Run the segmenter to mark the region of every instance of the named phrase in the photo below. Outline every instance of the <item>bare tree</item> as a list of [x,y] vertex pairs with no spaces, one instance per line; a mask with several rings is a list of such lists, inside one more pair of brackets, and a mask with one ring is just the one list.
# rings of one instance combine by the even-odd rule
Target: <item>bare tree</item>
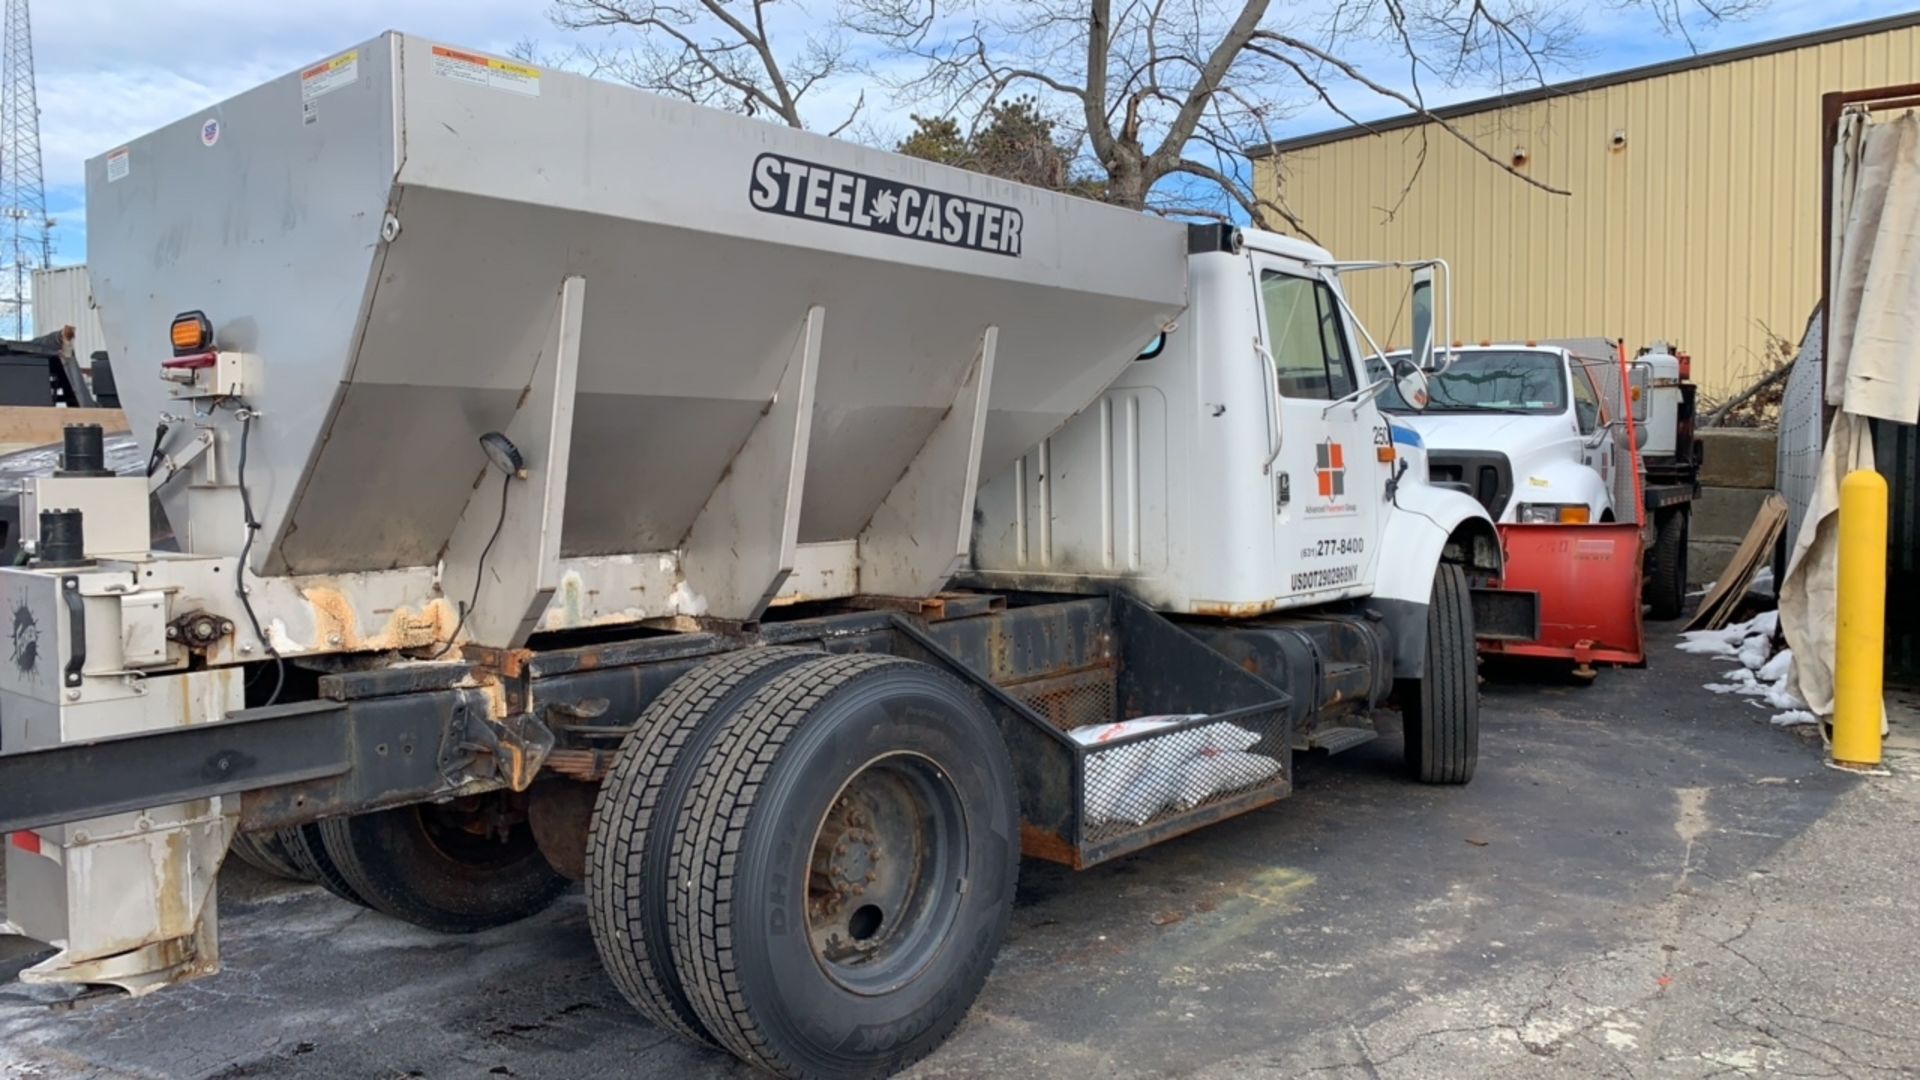
[[[807,98],[839,77],[857,72],[841,34],[807,29],[811,26],[831,25],[800,4],[758,0],[554,0],[553,21],[566,30],[631,30],[633,41],[618,35],[603,45],[582,45],[582,58],[596,74],[615,78],[646,90],[806,128],[803,106]],[[866,101],[863,92],[829,133],[839,135],[854,123]]]
[[[1495,168],[1548,193],[1567,194],[1486,149],[1427,105],[1423,79],[1445,84],[1540,85],[1572,56],[1578,24],[1566,0],[1331,0],[1308,16],[1266,0],[890,0],[814,0],[835,10],[810,10],[800,0],[555,0],[555,20],[567,29],[632,31],[603,47],[582,49],[591,68],[646,89],[804,127],[803,102],[843,76],[861,74],[847,38],[887,52],[897,75],[882,81],[897,103],[914,108],[920,145],[937,157],[948,143],[967,145],[1008,118],[1007,105],[1020,100],[1021,131],[1042,123],[1072,164],[1053,186],[1146,211],[1252,222],[1312,235],[1286,203],[1283,183],[1256,184],[1248,148],[1273,142],[1279,122],[1316,103],[1358,125],[1344,103],[1354,94],[1384,99],[1429,121],[1414,134],[1420,147],[1400,198],[1403,203],[1426,159],[1428,135],[1459,140]],[[1660,28],[1690,37],[1688,24],[1741,15],[1765,0],[1610,0],[1614,7],[1650,11]],[[830,133],[846,133],[860,116],[864,91]],[[925,127],[929,120],[953,120],[953,131]]]
[[[1127,206],[1179,215],[1239,219],[1311,234],[1287,205],[1280,184],[1256,186],[1246,148],[1273,141],[1276,124],[1317,101],[1354,124],[1338,93],[1345,90],[1380,96],[1418,115],[1524,183],[1565,195],[1484,149],[1426,105],[1422,76],[1450,85],[1473,79],[1503,87],[1540,83],[1571,56],[1576,24],[1560,0],[1340,0],[1305,24],[1266,0],[975,0],[846,0],[848,26],[919,62],[916,73],[891,85],[896,94],[949,116],[984,116],[1008,94],[1035,95],[1043,112],[1076,130],[1105,199]],[[1684,24],[1687,14],[1720,19],[1759,0],[1616,0],[1623,6],[1653,7],[1663,25]],[[1404,74],[1384,77],[1362,67],[1362,58],[1398,68]]]

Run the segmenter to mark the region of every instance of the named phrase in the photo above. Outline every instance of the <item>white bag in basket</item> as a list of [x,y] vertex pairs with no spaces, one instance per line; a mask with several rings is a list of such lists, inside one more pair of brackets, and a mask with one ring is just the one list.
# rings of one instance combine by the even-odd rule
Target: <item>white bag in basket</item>
[[[1189,791],[1203,785],[1204,769],[1189,778],[1188,764],[1202,757],[1218,762],[1220,755],[1260,758],[1243,752],[1259,742],[1260,735],[1233,724],[1222,722],[1141,740],[1109,750],[1092,753],[1087,758],[1084,815],[1088,825],[1115,821],[1140,826]],[[1095,746],[1127,736],[1189,722],[1204,714],[1145,717],[1119,723],[1078,728],[1069,733],[1080,745]],[[1200,796],[1253,782],[1244,780],[1215,786]],[[1230,764],[1231,776],[1250,772],[1244,762]],[[1269,758],[1259,759],[1272,764],[1265,777],[1278,770],[1278,763]]]
[[1273,757],[1236,751],[1208,751],[1190,759],[1182,766],[1175,802],[1176,808],[1184,810],[1196,806],[1218,793],[1244,788],[1268,779],[1280,771],[1281,764]]
[[[1089,823],[1114,820],[1122,801],[1130,802],[1129,793],[1154,755],[1154,740],[1145,740],[1088,755],[1085,774],[1086,788],[1084,812]],[[1092,725],[1071,730],[1068,734],[1082,746],[1094,746],[1143,732],[1172,727],[1191,720],[1194,716],[1152,716],[1110,724]]]

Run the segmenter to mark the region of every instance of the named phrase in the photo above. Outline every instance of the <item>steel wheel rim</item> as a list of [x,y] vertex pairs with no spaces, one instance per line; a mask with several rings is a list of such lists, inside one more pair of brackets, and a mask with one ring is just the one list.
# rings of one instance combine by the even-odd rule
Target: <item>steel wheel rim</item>
[[846,782],[822,816],[809,856],[806,910],[811,951],[823,972],[842,988],[864,996],[893,992],[925,970],[945,945],[958,918],[967,863],[966,820],[957,789],[939,766],[924,756],[905,752],[881,756],[863,766]]

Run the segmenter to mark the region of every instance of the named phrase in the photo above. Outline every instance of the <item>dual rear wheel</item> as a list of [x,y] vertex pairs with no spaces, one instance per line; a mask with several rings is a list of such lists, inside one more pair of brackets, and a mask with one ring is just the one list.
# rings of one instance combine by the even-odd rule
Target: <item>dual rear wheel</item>
[[1018,811],[1010,759],[992,721],[969,690],[943,672],[899,657],[754,650],[718,659],[685,676],[646,712],[603,786],[589,839],[587,887],[594,940],[615,982],[643,1013],[684,1036],[720,1046],[765,1069],[790,1076],[872,1076],[894,1072],[930,1052],[962,1018],[986,979],[1006,930],[1018,860]]
[[340,898],[437,932],[469,933],[516,921],[541,911],[569,886],[539,851],[528,824],[508,793],[498,792],[437,804],[421,804],[237,836],[231,850],[240,860],[275,876],[319,884]]

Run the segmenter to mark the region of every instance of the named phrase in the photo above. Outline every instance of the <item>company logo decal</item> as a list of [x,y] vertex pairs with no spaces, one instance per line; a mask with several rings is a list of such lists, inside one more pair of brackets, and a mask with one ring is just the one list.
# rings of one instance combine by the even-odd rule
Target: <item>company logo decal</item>
[[1359,512],[1358,503],[1347,497],[1346,486],[1347,467],[1344,458],[1344,446],[1328,437],[1315,445],[1315,464],[1314,473],[1319,500],[1307,500],[1301,509],[1308,517],[1323,518],[1348,516]]
[[1023,214],[1014,208],[909,184],[764,153],[755,160],[750,180],[749,201],[756,210],[1017,258],[1022,254]]
[[1315,472],[1318,483],[1318,490],[1321,497],[1331,500],[1344,495],[1345,464],[1342,445],[1328,438],[1316,446],[1316,465]]

